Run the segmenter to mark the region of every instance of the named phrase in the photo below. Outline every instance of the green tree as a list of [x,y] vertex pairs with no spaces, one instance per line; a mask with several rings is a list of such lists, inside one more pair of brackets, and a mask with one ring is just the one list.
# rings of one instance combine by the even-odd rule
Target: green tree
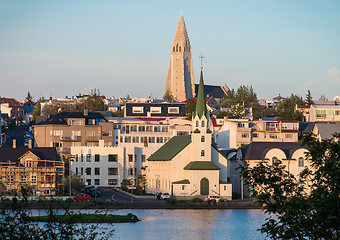
[[168,89],[163,96],[163,99],[171,103],[174,102],[175,102],[175,98],[173,96],[171,92],[172,91]]
[[[340,201],[340,146],[338,142],[340,138],[340,134],[333,134],[333,138],[320,141],[314,136],[310,135],[305,136],[302,143],[308,145],[309,151],[306,155],[306,159],[311,162],[312,169],[305,168],[297,180],[280,162],[273,165],[269,165],[264,161],[251,168],[247,164],[241,167],[241,173],[249,187],[249,191],[255,196],[258,202],[264,206],[264,211],[270,215],[262,226],[260,230],[272,239],[340,239]],[[304,184],[311,191],[301,191],[301,184]]]
[[140,174],[137,179],[137,192],[141,193],[142,194],[146,194],[147,180],[145,174]]
[[24,105],[27,106],[34,106],[34,102],[32,101],[32,97],[30,93],[31,92],[28,92],[27,97],[26,97]]
[[88,109],[89,112],[103,111],[105,109],[105,105],[102,97],[99,90],[99,89],[94,88],[96,89],[91,90],[91,94],[87,98],[83,100],[81,109],[79,110],[83,111],[84,109]]
[[313,101],[312,102],[312,98],[310,90],[309,89],[306,95],[306,101],[305,101],[308,106],[311,106]]
[[297,105],[304,105],[305,103],[302,98],[296,95],[292,94],[290,95],[292,96],[288,97],[280,102],[277,108],[278,110],[278,115],[280,120],[291,120],[302,121],[304,118],[303,113],[299,111],[295,111],[296,104]]
[[131,180],[127,179],[123,179],[121,184],[121,188],[123,191],[127,191],[128,190],[127,186],[132,186],[132,184]]
[[188,100],[187,100],[185,104],[186,116],[187,118],[191,119],[192,117],[193,112],[195,112],[196,108],[196,102],[194,100],[190,99]]
[[36,117],[41,115],[41,105],[40,100],[36,105],[33,110],[33,115],[34,121],[36,118]]

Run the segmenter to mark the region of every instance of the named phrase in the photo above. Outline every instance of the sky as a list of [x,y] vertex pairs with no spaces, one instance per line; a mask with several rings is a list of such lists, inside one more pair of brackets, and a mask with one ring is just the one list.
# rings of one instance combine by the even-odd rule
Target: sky
[[286,0],[228,1],[165,1],[63,0],[0,0],[0,96],[11,97],[21,100],[26,97],[28,91],[36,98],[61,97],[90,93],[91,89],[97,88],[107,97],[123,97],[128,96],[142,98],[150,96],[158,98],[163,97],[170,59],[171,47],[179,18],[182,11],[191,44],[195,83],[199,82],[200,64],[199,55],[204,54],[203,69],[205,85],[226,85],[231,89],[236,89],[241,85],[252,85],[259,99],[271,99],[279,94],[285,97],[293,93],[305,98],[308,89],[316,101],[323,93],[329,100],[340,94],[340,1]]

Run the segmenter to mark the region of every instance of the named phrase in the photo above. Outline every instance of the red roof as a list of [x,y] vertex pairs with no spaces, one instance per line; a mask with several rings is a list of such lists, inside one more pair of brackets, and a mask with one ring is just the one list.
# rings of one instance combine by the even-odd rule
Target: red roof
[[143,121],[162,121],[166,119],[167,118],[135,118]]
[[5,103],[9,103],[9,107],[22,107],[22,106],[18,101],[13,98],[0,98],[0,102],[1,104]]
[[214,127],[219,127],[223,125],[221,124],[217,124],[216,118],[211,118],[212,123]]

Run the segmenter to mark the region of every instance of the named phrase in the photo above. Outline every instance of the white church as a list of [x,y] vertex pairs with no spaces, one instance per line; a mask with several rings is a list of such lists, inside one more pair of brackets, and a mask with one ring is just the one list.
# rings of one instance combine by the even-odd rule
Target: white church
[[184,198],[208,195],[218,195],[227,199],[232,199],[232,184],[228,182],[231,169],[226,158],[219,152],[212,138],[212,132],[210,129],[211,123],[209,114],[207,111],[204,91],[203,74],[201,70],[196,109],[192,119],[192,128],[191,135],[177,136],[173,137],[166,143],[148,158],[148,165],[146,168],[146,174],[148,185],[148,190],[150,193],[167,192],[178,198],[182,197]]

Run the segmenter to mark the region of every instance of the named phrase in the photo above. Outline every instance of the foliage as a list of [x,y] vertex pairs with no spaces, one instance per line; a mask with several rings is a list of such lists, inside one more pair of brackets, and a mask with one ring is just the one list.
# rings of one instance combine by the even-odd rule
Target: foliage
[[163,99],[171,103],[176,101],[175,100],[175,99],[173,95],[172,94],[171,90],[168,89],[163,96]]
[[[280,160],[277,164],[269,165],[264,161],[251,168],[247,164],[241,167],[241,172],[250,191],[264,207],[264,211],[271,216],[266,219],[266,223],[262,225],[261,232],[266,233],[268,238],[277,239],[339,239],[340,235],[340,173],[340,146],[338,142],[340,134],[335,134],[333,138],[321,141],[310,135],[304,136],[303,143],[307,145],[310,151],[306,154],[306,158],[311,164],[312,169],[305,168],[297,179],[285,169]],[[305,191],[301,191],[301,185],[306,186]]]
[[146,194],[147,180],[145,174],[140,174],[137,179],[137,193],[142,194]]
[[325,95],[326,94],[321,94],[320,98],[318,99],[321,101],[328,101],[328,100]]
[[278,115],[280,120],[289,120],[302,121],[304,118],[302,112],[298,111],[295,111],[296,104],[297,105],[304,105],[305,103],[302,98],[303,97],[296,96],[298,95],[291,94],[291,96],[281,101],[278,106]]
[[119,110],[121,111],[111,112],[113,118],[114,117],[124,117],[124,110]]
[[33,118],[36,119],[36,117],[41,115],[41,105],[40,100],[36,105],[33,110]]
[[194,100],[190,99],[186,101],[185,106],[186,113],[186,117],[190,119],[192,118],[192,114],[195,112],[196,108],[196,102]]
[[34,106],[34,102],[32,101],[32,97],[29,91],[25,100],[24,106]]
[[94,88],[96,89],[91,90],[91,94],[86,99],[82,101],[82,105],[80,110],[81,112],[85,109],[88,109],[89,112],[103,111],[105,109],[105,105],[100,93],[99,89]]
[[[76,194],[80,193],[82,188],[83,184],[82,180],[80,176],[72,173],[71,176],[71,191],[73,195]],[[65,177],[62,184],[63,188],[63,192],[65,193],[69,193],[69,176]]]
[[305,101],[308,106],[311,106],[312,102],[313,102],[312,99],[311,93],[309,89],[306,95],[306,101]]
[[200,198],[196,197],[192,199],[192,202],[202,202],[204,201]]
[[121,188],[123,191],[127,191],[128,190],[127,186],[132,186],[132,183],[130,179],[123,179],[121,184]]

